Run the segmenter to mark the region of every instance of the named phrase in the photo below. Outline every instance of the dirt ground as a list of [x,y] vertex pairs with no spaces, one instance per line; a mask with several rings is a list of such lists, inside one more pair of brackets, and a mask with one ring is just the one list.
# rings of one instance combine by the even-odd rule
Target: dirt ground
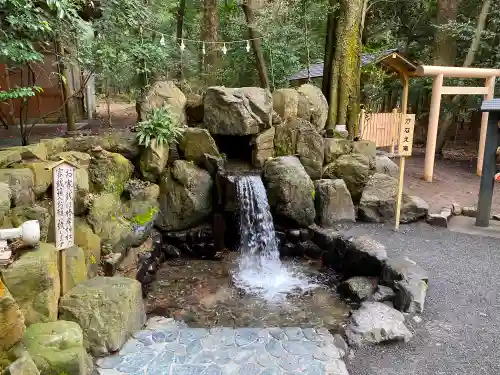
[[[421,178],[423,174],[425,148],[414,147],[414,156],[407,158],[405,172],[405,191],[411,195],[417,195],[428,201],[432,210],[438,210],[443,206],[455,202],[465,206],[477,204],[480,178],[475,173],[475,159],[477,151],[477,144],[449,144],[445,149],[443,158],[436,158],[434,173],[434,181],[430,183],[424,182]],[[111,127],[109,127],[107,119],[107,106],[102,102],[97,105],[97,119],[79,124],[82,131],[89,134],[100,134],[119,129],[128,129],[136,123],[135,103],[111,103]],[[65,131],[65,124],[51,124],[49,125],[38,125],[33,128],[31,142],[35,142],[40,139],[63,136]],[[8,130],[0,129],[0,148],[19,145],[19,129],[12,127]],[[500,212],[500,193],[493,197],[493,212]],[[494,190],[498,193],[500,186]]]

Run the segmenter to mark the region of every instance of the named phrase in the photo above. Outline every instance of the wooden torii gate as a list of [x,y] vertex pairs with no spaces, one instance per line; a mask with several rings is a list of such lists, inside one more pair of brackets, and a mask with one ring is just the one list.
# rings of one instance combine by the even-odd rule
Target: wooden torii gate
[[[500,77],[500,69],[467,68],[461,67],[427,66],[422,65],[417,67],[415,76],[429,76],[433,77],[433,83],[427,137],[424,173],[424,180],[432,183],[435,158],[436,144],[442,95],[483,95],[486,100],[493,99],[496,77]],[[443,86],[444,77],[465,78],[476,78],[485,79],[485,87],[471,87]],[[477,174],[481,177],[485,145],[488,119],[488,113],[483,111],[482,116],[477,165]]]

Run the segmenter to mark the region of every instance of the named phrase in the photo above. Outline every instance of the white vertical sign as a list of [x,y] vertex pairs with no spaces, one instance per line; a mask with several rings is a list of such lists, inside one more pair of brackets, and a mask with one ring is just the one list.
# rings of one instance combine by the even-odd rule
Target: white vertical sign
[[63,162],[53,168],[53,193],[55,237],[56,247],[59,251],[74,246],[74,202],[75,180],[75,168],[70,164]]

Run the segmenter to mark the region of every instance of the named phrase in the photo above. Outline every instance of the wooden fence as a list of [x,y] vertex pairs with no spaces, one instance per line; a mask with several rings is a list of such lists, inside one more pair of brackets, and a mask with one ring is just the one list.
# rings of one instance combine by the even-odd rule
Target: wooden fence
[[[369,140],[374,142],[377,148],[390,147],[390,152],[393,154],[398,142],[400,133],[400,129],[403,123],[403,114],[396,111],[396,110],[390,113],[372,113],[362,110],[360,117],[359,132],[361,140]],[[407,114],[406,118],[411,120],[414,124],[415,120],[415,114]]]

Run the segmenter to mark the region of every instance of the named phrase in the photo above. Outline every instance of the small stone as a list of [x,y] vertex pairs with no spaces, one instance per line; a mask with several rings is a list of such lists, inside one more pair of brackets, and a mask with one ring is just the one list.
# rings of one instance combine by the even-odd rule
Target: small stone
[[462,213],[462,206],[457,203],[452,203],[452,214],[455,216],[460,216]]
[[378,285],[378,288],[375,294],[374,293],[371,299],[372,300],[376,302],[383,302],[392,300],[395,296],[395,293],[393,289],[389,287],[381,285]]
[[422,322],[422,318],[418,317],[420,316],[415,316],[412,318],[416,323],[420,323]]
[[366,277],[358,276],[349,279],[341,283],[338,288],[339,293],[345,297],[353,300],[357,302],[365,301],[371,297],[375,292],[377,287],[376,285],[376,281],[372,279]]
[[359,310],[355,311],[352,315],[346,329],[346,335],[350,344],[358,347],[368,344],[376,344],[388,341],[409,341],[413,335],[404,324],[405,319],[402,313],[383,304],[378,302],[364,302]]
[[468,217],[474,217],[474,219],[477,215],[477,208],[474,206],[465,206],[467,207],[463,207],[462,211],[462,215]]

